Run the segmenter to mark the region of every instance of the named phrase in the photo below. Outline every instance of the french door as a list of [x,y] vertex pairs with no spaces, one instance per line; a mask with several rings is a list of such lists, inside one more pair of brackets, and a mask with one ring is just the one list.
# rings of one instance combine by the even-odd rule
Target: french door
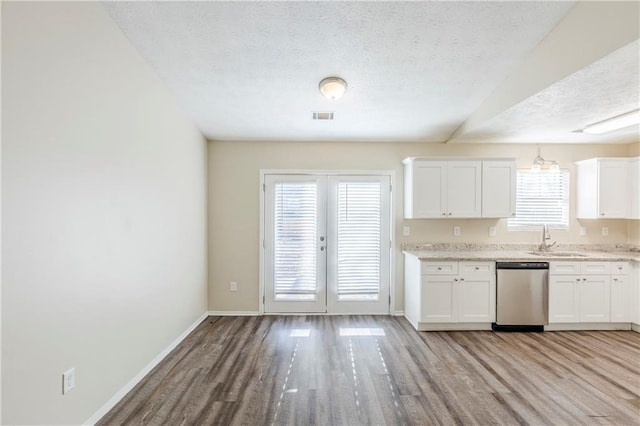
[[390,177],[386,175],[340,175],[266,174],[265,179],[264,221],[265,239],[265,281],[264,308],[266,313],[282,313],[293,312],[363,313],[374,314],[389,313],[390,235]]

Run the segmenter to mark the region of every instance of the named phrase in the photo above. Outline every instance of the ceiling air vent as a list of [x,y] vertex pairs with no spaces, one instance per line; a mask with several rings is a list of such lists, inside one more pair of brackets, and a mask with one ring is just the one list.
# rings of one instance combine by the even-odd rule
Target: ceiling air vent
[[313,112],[313,117],[312,115],[313,120],[333,120],[334,118],[334,113],[332,112]]

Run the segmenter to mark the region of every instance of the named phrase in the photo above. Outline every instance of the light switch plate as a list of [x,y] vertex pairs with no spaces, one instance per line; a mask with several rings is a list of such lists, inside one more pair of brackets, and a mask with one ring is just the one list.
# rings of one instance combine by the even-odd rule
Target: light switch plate
[[489,229],[489,236],[496,236],[496,227],[494,226],[490,226]]
[[608,227],[602,227],[602,234],[603,236],[607,236],[609,235],[608,231]]
[[586,228],[587,227],[581,226],[580,225],[579,232],[579,236],[586,236],[587,233]]
[[403,236],[410,236],[410,227],[408,226],[403,226]]
[[460,236],[461,234],[461,230],[460,226],[454,226],[453,229],[453,235],[456,236]]
[[232,292],[236,292],[237,290],[237,282],[230,282],[230,291]]

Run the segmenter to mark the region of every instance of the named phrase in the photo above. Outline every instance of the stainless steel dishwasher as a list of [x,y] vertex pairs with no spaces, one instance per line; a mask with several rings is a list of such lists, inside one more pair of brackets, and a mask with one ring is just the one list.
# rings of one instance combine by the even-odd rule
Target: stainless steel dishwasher
[[543,326],[548,324],[548,280],[549,262],[496,262],[496,322],[492,324],[492,328],[497,331],[543,331]]

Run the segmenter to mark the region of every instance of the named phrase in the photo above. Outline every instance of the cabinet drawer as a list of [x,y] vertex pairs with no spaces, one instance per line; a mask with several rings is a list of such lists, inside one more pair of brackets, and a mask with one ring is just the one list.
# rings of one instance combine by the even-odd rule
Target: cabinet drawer
[[477,276],[482,275],[486,276],[495,274],[495,262],[459,262],[459,273],[465,277]]
[[581,273],[581,262],[567,262],[561,261],[563,262],[550,262],[550,269],[549,273],[555,275],[575,275]]
[[581,262],[581,273],[584,274],[598,275],[602,274],[603,275],[607,275],[611,273],[611,262]]
[[454,274],[458,274],[458,262],[422,262],[422,275],[439,275]]
[[614,275],[624,275],[629,274],[631,270],[631,266],[629,262],[611,262],[611,274]]

